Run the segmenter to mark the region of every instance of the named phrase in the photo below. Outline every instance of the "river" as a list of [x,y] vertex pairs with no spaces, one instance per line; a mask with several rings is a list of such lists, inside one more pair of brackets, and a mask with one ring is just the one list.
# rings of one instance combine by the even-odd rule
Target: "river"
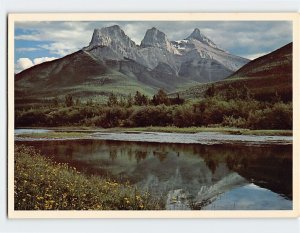
[[[48,156],[59,162],[66,162],[84,173],[102,176],[122,182],[128,181],[141,189],[149,191],[152,195],[162,198],[165,202],[165,208],[171,210],[185,210],[190,209],[209,210],[292,210],[292,137],[276,136],[260,136],[228,135],[217,133],[182,134],[176,133],[155,133],[151,132],[145,133],[134,132],[112,133],[94,132],[84,138],[76,138],[60,140],[54,139],[21,138],[17,136],[25,131],[15,130],[16,143],[32,146],[40,150],[43,155]],[[30,132],[42,132],[42,131],[30,129]]]

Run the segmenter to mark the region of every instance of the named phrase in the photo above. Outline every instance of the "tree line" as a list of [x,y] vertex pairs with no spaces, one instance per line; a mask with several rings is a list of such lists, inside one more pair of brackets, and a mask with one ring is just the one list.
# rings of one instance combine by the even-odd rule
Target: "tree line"
[[216,92],[214,85],[211,85],[204,94],[204,98],[199,98],[191,100],[185,100],[178,95],[174,98],[170,98],[164,90],[159,90],[151,99],[137,91],[134,96],[129,95],[125,98],[111,93],[105,105],[98,105],[90,100],[85,103],[81,103],[78,99],[74,100],[70,94],[65,97],[64,103],[60,103],[56,99],[54,105],[40,108],[34,108],[23,110],[16,110],[16,127],[33,126],[89,126],[109,128],[112,127],[134,127],[157,126],[167,126],[186,127],[197,126],[232,127],[258,129],[292,129],[292,102],[282,102],[279,96],[274,95],[273,99],[269,101],[259,101],[253,98],[251,91],[247,87],[235,88],[228,88],[222,92]]
[[[107,106],[111,107],[118,106],[127,107],[131,107],[135,105],[138,106],[144,106],[151,105],[156,106],[162,104],[169,106],[170,105],[179,105],[184,104],[184,99],[180,98],[179,94],[174,98],[170,97],[169,98],[167,94],[163,89],[159,89],[157,93],[151,98],[150,98],[144,94],[138,91],[137,90],[135,94],[133,97],[130,93],[127,97],[121,96],[119,96],[113,93],[113,92],[109,94],[108,99],[106,103]],[[57,107],[61,104],[65,106],[65,107],[78,106],[83,104],[80,100],[79,98],[73,98],[72,94],[67,94],[64,99],[64,101],[59,100],[58,98],[54,98],[53,101],[53,106]],[[85,104],[88,105],[94,105],[93,100],[89,99],[90,100],[87,100]]]

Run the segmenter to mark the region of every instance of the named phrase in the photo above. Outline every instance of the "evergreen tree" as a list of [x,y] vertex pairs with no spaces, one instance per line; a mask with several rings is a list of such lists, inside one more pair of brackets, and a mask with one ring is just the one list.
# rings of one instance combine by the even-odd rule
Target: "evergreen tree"
[[58,107],[59,105],[59,100],[56,96],[53,100],[53,105],[54,107]]
[[65,96],[65,104],[68,108],[69,107],[73,105],[73,99],[72,95],[69,94]]
[[134,97],[134,103],[135,105],[139,105],[139,106],[143,105],[143,99],[141,98],[143,98],[141,93],[138,91],[136,91],[136,93]]
[[93,104],[93,100],[91,98],[87,100],[86,105],[88,106],[92,106]]
[[277,91],[276,91],[274,95],[271,99],[272,104],[273,103],[276,103],[281,102],[281,98]]
[[215,94],[215,85],[213,84],[211,85],[210,85],[208,89],[207,89],[205,93],[205,97],[213,97]]
[[153,97],[151,101],[153,105],[158,105],[158,101],[157,100],[156,95],[153,95]]
[[79,105],[81,104],[79,98],[77,98],[76,101],[75,105],[77,106],[81,106]]
[[122,107],[126,107],[127,106],[127,102],[123,96],[121,96],[119,100],[118,105]]
[[133,104],[133,99],[130,93],[127,97],[127,104],[126,102],[127,107],[131,107]]
[[148,97],[143,94],[141,97],[141,105],[148,105],[149,102]]
[[113,93],[110,93],[107,103],[107,105],[111,107],[112,106],[114,106],[118,104],[117,96]]
[[162,104],[169,105],[170,102],[166,92],[162,89],[160,89],[156,95],[156,99],[157,105]]
[[184,99],[182,97],[181,99],[178,92],[177,95],[174,101],[173,100],[173,104],[182,105],[184,103]]

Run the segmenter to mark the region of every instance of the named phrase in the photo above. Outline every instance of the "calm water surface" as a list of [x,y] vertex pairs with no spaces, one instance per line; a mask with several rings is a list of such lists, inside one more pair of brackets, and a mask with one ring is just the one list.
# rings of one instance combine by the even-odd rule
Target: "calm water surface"
[[24,141],[15,143],[34,146],[44,154],[60,162],[66,162],[85,173],[103,176],[123,182],[128,181],[142,189],[147,190],[153,194],[164,199],[167,209],[211,209],[215,210],[230,209],[239,209],[254,210],[269,209],[273,210],[280,209],[292,209],[292,145],[244,145],[228,144],[214,145],[161,143],[149,142],[126,142],[107,140],[83,139],[85,140],[45,141]]

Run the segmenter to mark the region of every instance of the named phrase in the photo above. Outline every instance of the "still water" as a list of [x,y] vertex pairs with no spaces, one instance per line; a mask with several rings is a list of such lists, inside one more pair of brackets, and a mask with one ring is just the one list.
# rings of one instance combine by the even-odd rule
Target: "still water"
[[163,199],[166,204],[166,209],[180,209],[225,210],[263,210],[292,209],[292,145],[258,145],[226,144],[212,145],[145,142],[129,142],[109,140],[82,139],[84,140],[72,140],[56,141],[50,140],[40,141],[16,142],[36,147],[43,154],[50,157],[59,162],[66,162],[75,167],[82,172],[106,177],[123,182],[129,181],[130,183]]

